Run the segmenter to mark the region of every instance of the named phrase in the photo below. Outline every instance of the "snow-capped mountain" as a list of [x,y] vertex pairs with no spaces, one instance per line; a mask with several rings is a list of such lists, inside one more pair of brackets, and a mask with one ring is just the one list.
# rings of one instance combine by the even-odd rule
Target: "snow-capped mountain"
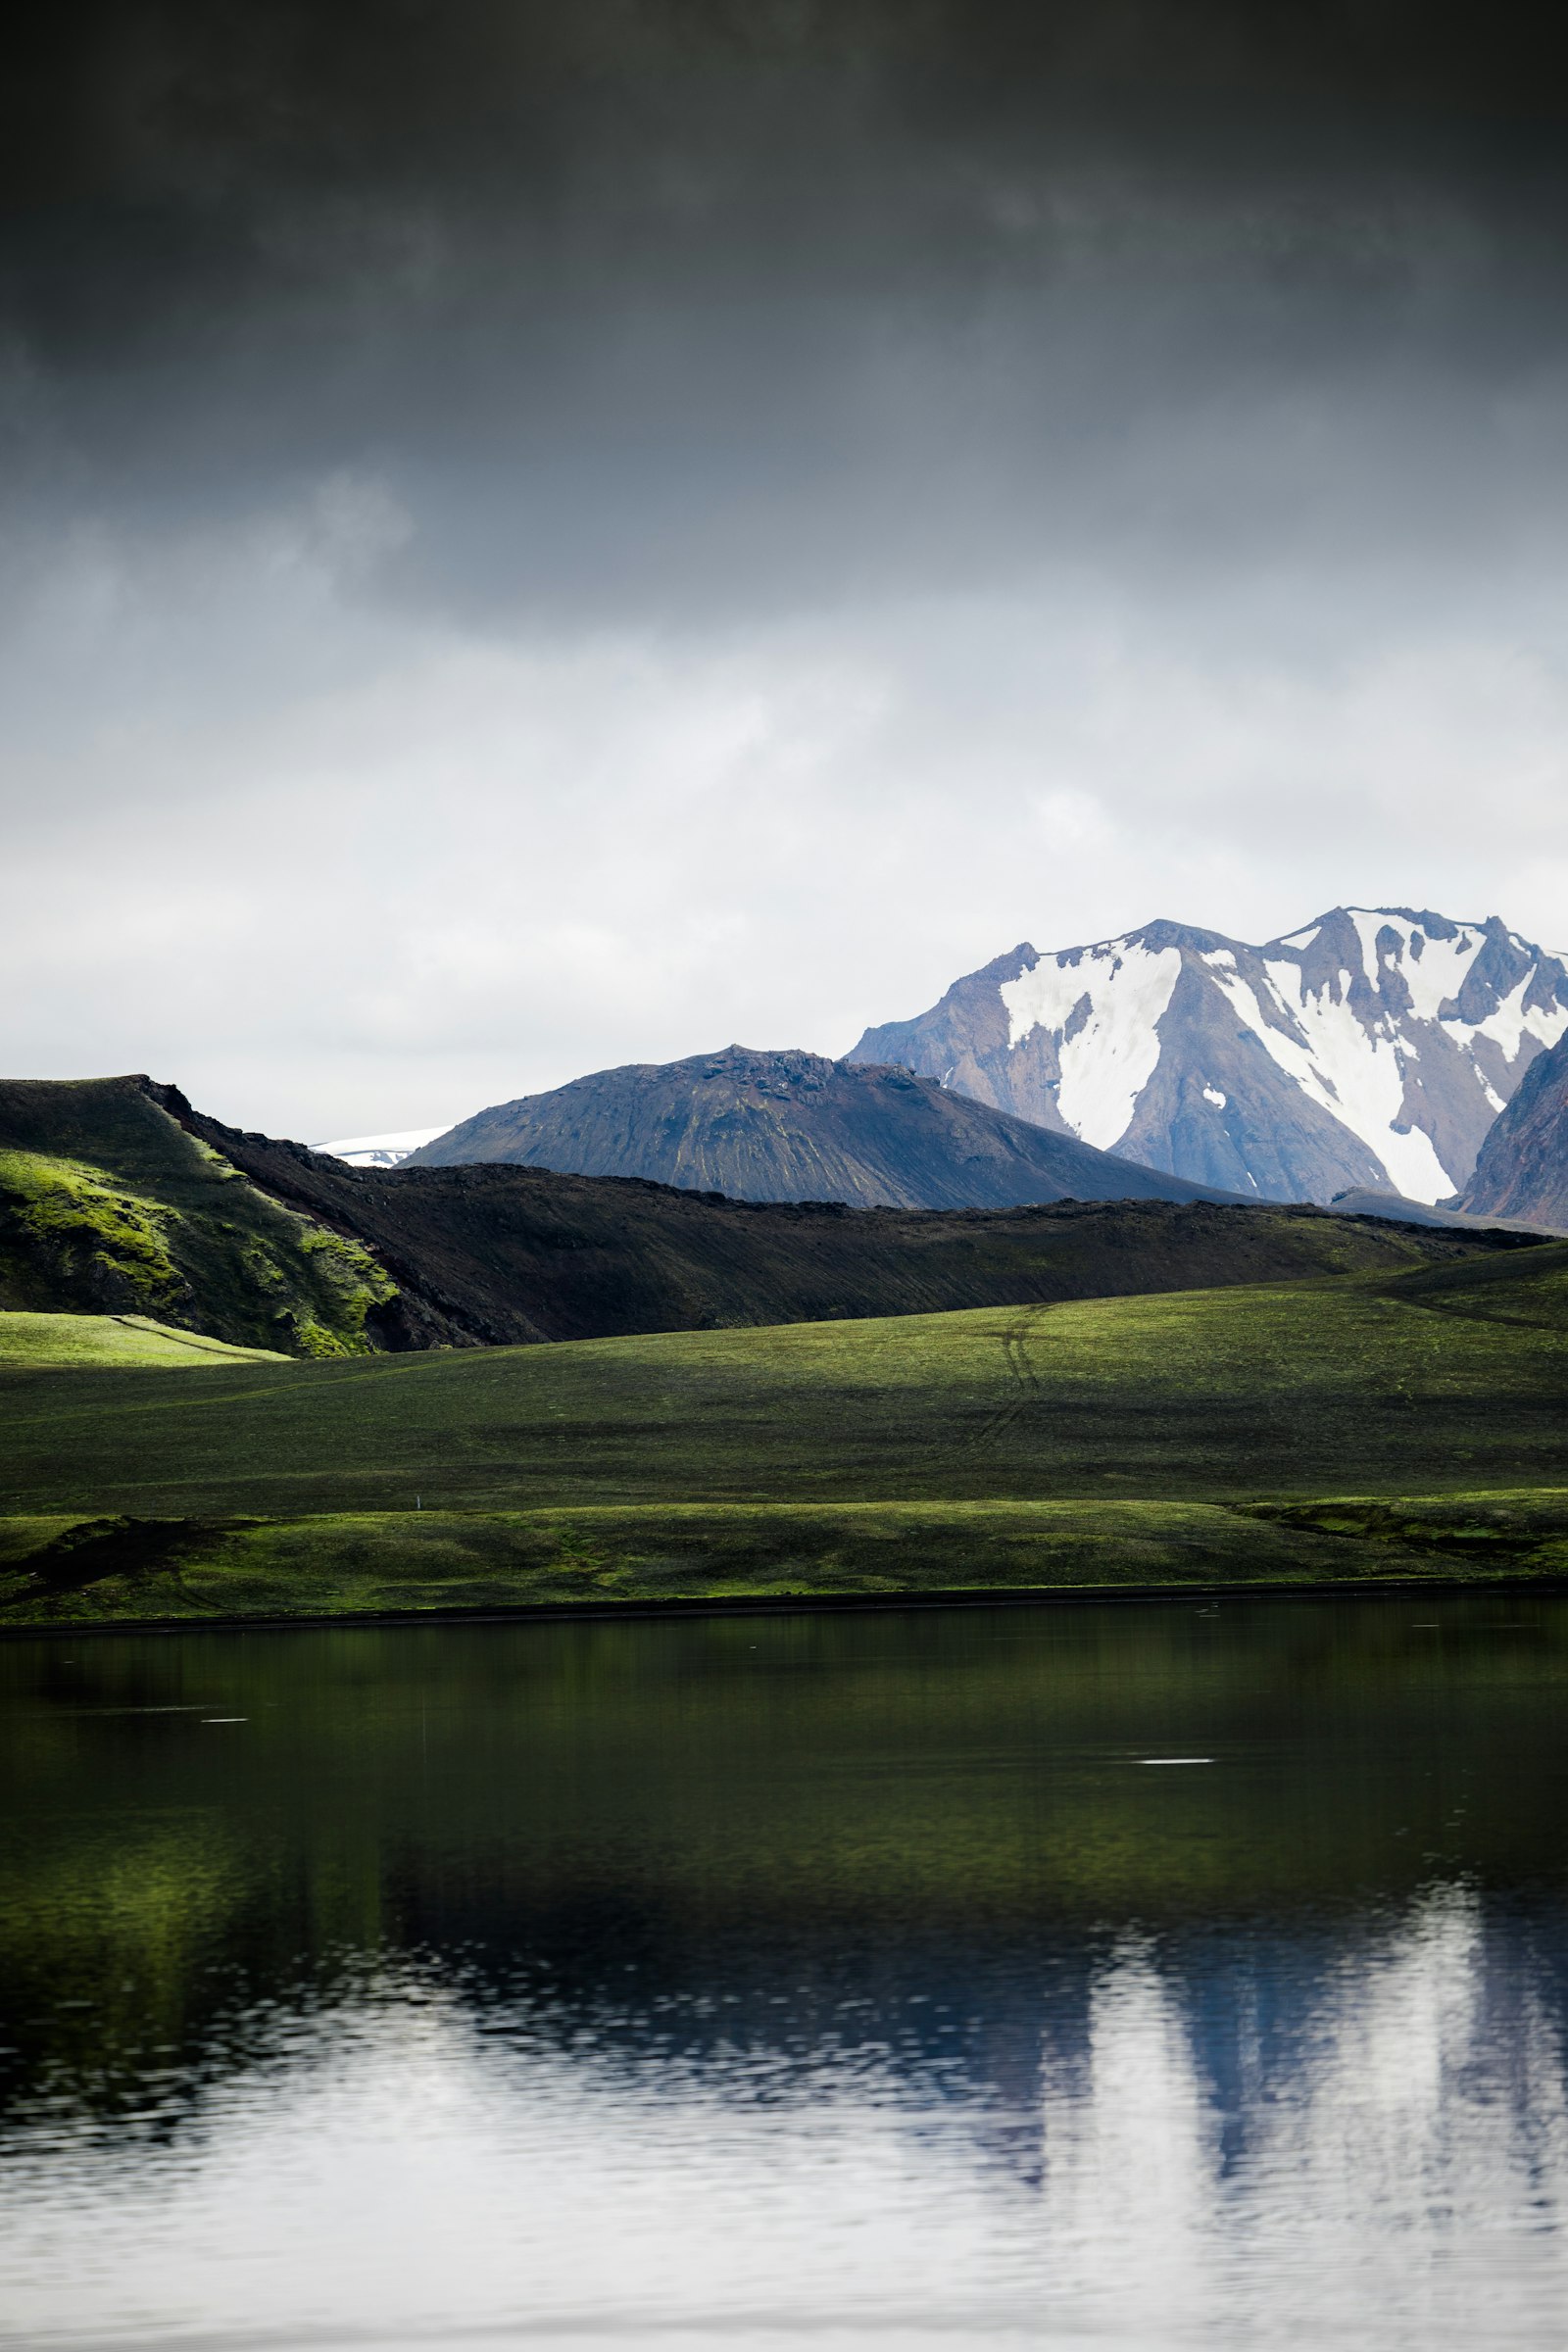
[[318,1143],[310,1147],[314,1152],[338,1158],[353,1166],[389,1168],[398,1165],[413,1152],[445,1132],[442,1127],[424,1129]]
[[1535,1057],[1568,1030],[1568,972],[1562,960],[1508,931],[1498,918],[1458,923],[1429,910],[1343,907],[1261,947],[1165,921],[1091,946],[1042,954],[1026,943],[956,984],[935,1007],[914,1019],[867,1029],[850,1060],[906,1063],[956,1091],[1174,1174],[1259,1198],[1329,1200],[1346,1189],[1375,1187],[1430,1203],[1456,1194],[1470,1177],[1483,1138]]

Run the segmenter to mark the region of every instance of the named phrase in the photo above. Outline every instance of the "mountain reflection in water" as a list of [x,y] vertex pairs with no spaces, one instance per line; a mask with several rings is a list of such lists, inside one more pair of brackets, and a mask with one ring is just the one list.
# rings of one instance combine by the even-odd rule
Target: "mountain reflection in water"
[[850,2344],[1555,2345],[1567,2312],[1568,1602],[1509,1595],[977,1611],[38,1641],[0,1648],[5,1785],[0,1969],[6,2023],[0,2147],[0,2340],[32,2345]]

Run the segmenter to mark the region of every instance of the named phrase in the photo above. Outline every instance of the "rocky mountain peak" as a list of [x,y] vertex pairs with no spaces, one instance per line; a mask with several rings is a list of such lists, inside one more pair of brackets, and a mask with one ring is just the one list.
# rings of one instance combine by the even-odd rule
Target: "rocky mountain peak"
[[1568,969],[1495,917],[1462,922],[1431,909],[1343,906],[1259,946],[1162,918],[1114,939],[1040,954],[1026,944],[956,983],[927,1014],[867,1030],[849,1058],[903,1061],[950,1088],[1154,1166],[1257,1197],[1329,1200],[1342,1190],[1372,1186],[1430,1202],[1452,1196],[1467,1181],[1485,1134],[1536,1056],[1568,1029]]

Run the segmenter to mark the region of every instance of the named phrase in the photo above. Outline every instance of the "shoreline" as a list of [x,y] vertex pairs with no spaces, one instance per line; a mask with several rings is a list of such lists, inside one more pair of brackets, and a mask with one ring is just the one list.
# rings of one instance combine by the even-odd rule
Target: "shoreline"
[[29,1515],[0,1521],[0,1634],[450,1622],[533,1622],[881,1607],[993,1607],[1048,1601],[1368,1591],[1436,1591],[1568,1581],[1568,1488],[1529,1488],[1389,1496],[1233,1497],[1222,1502],[1086,1497],[975,1501],[634,1504],[510,1512],[331,1513],[282,1519]]
[[1175,1601],[1354,1599],[1526,1592],[1555,1596],[1568,1593],[1568,1573],[1498,1572],[1281,1581],[1262,1579],[1225,1582],[987,1589],[957,1588],[945,1592],[770,1594],[595,1600],[311,1614],[90,1620],[0,1624],[0,1642],[81,1638],[297,1632],[469,1626],[861,1613],[1147,1604]]

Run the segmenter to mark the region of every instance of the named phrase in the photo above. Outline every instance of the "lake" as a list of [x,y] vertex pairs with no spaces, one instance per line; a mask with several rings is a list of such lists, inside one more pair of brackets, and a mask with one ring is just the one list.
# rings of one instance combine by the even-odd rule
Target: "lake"
[[1110,1604],[30,1640],[2,1644],[0,2341],[45,2347],[771,2346],[1556,2346],[1568,2320],[1568,1600],[1494,1594]]

